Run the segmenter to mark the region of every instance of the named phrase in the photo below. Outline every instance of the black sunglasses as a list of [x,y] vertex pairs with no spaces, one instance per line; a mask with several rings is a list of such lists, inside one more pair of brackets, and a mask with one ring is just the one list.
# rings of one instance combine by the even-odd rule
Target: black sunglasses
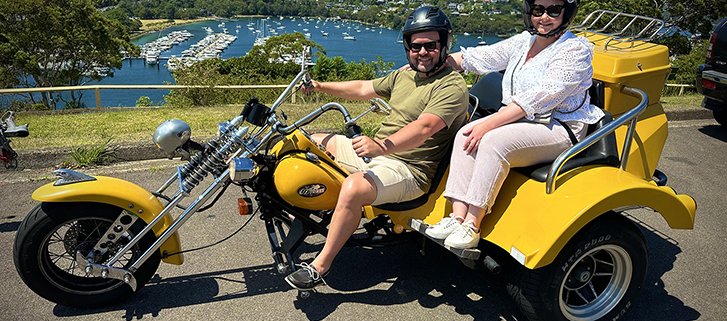
[[552,5],[548,7],[547,8],[542,5],[535,5],[531,10],[531,14],[536,17],[540,17],[544,14],[547,13],[547,15],[553,18],[558,18],[556,17],[560,16],[561,12],[564,7],[565,6],[559,5]]
[[427,52],[431,52],[437,49],[437,45],[436,47],[438,41],[430,41],[432,42],[418,43],[411,43],[409,44],[411,53],[412,52],[420,52],[420,49],[421,50],[423,46]]

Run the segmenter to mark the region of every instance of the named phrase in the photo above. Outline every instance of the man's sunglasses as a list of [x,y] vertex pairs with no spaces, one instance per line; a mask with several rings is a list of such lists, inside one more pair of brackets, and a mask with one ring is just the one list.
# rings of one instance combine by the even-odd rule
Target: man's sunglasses
[[536,17],[540,17],[544,15],[543,14],[547,13],[547,15],[553,18],[557,18],[561,13],[564,6],[558,5],[552,5],[548,7],[547,8],[542,5],[535,5],[531,10],[531,14]]
[[437,49],[437,42],[439,41],[430,41],[432,42],[418,43],[410,43],[409,45],[411,53],[412,52],[420,52],[423,46],[427,52],[431,52]]

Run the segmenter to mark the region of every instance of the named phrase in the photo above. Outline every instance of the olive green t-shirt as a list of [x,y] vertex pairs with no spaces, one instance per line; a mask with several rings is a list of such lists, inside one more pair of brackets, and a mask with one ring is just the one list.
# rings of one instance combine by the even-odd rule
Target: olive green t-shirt
[[438,116],[445,122],[446,127],[433,135],[418,147],[385,156],[404,162],[410,170],[424,192],[428,190],[438,164],[450,147],[456,133],[465,122],[468,99],[468,93],[465,80],[451,66],[444,69],[428,78],[421,78],[413,71],[407,71],[397,70],[382,78],[374,79],[373,86],[376,94],[388,99],[392,110],[382,123],[375,139],[381,140],[395,133],[408,124],[418,119],[421,114],[428,113]]

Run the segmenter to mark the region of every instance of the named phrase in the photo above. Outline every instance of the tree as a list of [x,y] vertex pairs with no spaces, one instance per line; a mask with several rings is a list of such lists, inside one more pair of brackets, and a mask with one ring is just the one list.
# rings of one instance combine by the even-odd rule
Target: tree
[[[129,37],[124,28],[118,21],[108,19],[96,9],[90,0],[0,0],[0,59],[3,63],[2,82],[24,87],[46,87],[66,85],[81,85],[93,80],[102,79],[95,68],[122,68],[122,50],[133,51],[137,50],[130,41]],[[43,105],[52,106],[47,96],[42,94]],[[76,97],[72,95],[72,100],[76,102]]]
[[723,0],[583,0],[575,22],[580,22],[591,12],[597,9],[611,10],[663,19],[665,23],[665,29],[675,27],[694,34],[698,33],[707,34],[712,30],[712,22],[727,15],[727,7]]

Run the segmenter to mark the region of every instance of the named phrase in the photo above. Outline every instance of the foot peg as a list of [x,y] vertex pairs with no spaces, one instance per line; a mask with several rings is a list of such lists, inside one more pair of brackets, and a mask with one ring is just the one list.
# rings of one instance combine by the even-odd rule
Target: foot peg
[[444,245],[444,240],[436,239],[429,236],[425,233],[426,230],[430,225],[418,219],[411,218],[408,223],[409,227],[415,230],[424,236],[443,247],[447,249],[462,259],[471,260],[475,260],[479,259],[481,252],[480,250],[475,248],[469,249],[460,249],[454,248]]

